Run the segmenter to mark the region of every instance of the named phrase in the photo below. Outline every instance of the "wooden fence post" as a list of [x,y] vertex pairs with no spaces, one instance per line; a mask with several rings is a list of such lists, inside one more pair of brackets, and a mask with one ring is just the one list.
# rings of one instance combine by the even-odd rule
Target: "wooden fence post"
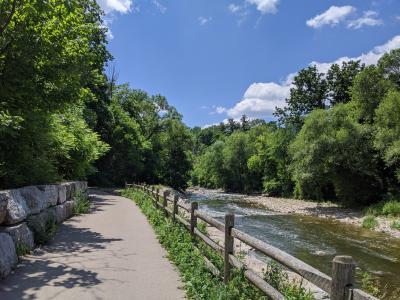
[[167,198],[170,192],[166,190],[163,193],[163,208],[165,216],[168,216],[167,209]]
[[225,235],[224,256],[224,283],[226,284],[229,282],[230,278],[231,268],[232,268],[229,261],[229,255],[233,254],[234,243],[234,239],[231,234],[231,231],[234,226],[234,222],[235,218],[234,214],[230,213],[226,214],[225,215]]
[[190,217],[190,231],[193,237],[194,235],[194,231],[197,226],[197,216],[195,216],[195,210],[198,209],[198,203],[196,202],[191,202]]
[[160,191],[158,187],[156,190],[156,195],[155,199],[156,203],[156,206],[158,206],[159,200],[159,193]]
[[178,215],[178,195],[174,195],[173,204],[173,214],[172,216],[174,222],[176,218],[175,217],[177,213]]
[[336,256],[332,262],[332,280],[330,298],[332,300],[345,300],[349,299],[349,295],[347,294],[348,290],[347,288],[351,287],[354,283],[355,267],[355,262],[351,256]]

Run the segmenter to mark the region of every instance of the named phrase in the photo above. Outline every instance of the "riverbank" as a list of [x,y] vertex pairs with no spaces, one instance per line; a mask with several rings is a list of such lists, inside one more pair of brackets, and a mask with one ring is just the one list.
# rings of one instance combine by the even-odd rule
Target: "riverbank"
[[[232,198],[233,201],[241,201],[272,211],[284,214],[293,214],[315,216],[322,218],[329,218],[346,224],[350,224],[362,227],[362,225],[365,215],[361,210],[352,209],[340,207],[339,205],[329,202],[318,202],[287,198],[270,197],[259,195],[251,195],[226,193],[221,190],[212,190],[195,187],[187,189],[187,193],[193,193],[208,197],[221,197]],[[393,237],[400,238],[400,230],[398,230],[391,228],[392,219],[385,217],[380,216],[376,217],[378,225],[374,228],[372,230],[386,233]]]

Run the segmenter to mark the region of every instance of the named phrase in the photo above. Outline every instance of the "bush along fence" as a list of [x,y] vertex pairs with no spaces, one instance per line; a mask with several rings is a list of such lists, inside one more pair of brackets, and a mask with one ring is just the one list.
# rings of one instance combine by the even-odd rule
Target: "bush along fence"
[[[171,197],[168,191],[160,192],[160,190],[148,185],[126,184],[126,188],[133,188],[141,190],[150,196],[155,206],[163,210],[166,216],[170,216],[174,221],[179,222],[187,228],[193,236],[197,236],[207,245],[213,249],[224,258],[224,270],[223,274],[206,258],[204,258],[207,266],[214,275],[221,277],[225,284],[229,282],[232,268],[236,268],[243,269],[245,277],[271,299],[275,300],[280,300],[285,299],[283,295],[234,255],[234,239],[238,240],[278,262],[287,268],[326,292],[332,300],[378,300],[375,297],[359,289],[355,288],[354,284],[355,280],[355,262],[351,256],[336,256],[332,262],[332,274],[329,276],[300,260],[277,248],[253,237],[235,228],[235,215],[230,213],[225,214],[224,224],[202,211],[198,209],[198,202],[192,202],[189,204],[179,201],[177,195]],[[219,230],[224,234],[224,246],[220,245],[209,236],[201,231],[197,225],[198,219]]]
[[0,279],[8,275],[16,264],[18,260],[18,257],[29,252],[34,248],[35,244],[43,244],[49,241],[56,231],[56,225],[73,215],[77,206],[83,198],[87,198],[87,182],[80,181],[49,185],[29,186],[15,189],[0,191]]

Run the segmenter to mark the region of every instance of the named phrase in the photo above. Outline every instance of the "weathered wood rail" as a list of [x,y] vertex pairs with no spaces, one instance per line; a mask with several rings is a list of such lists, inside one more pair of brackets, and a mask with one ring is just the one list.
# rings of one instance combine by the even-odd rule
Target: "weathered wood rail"
[[[197,237],[223,257],[224,261],[224,273],[220,275],[220,271],[205,257],[205,262],[210,271],[216,276],[222,277],[225,283],[229,282],[232,267],[243,269],[246,278],[269,297],[274,300],[280,300],[285,299],[283,295],[247,266],[234,255],[234,238],[257,250],[281,264],[329,294],[331,300],[378,300],[377,298],[359,289],[355,288],[354,284],[355,270],[355,262],[351,256],[336,256],[332,262],[332,275],[329,276],[302,261],[283,251],[275,247],[253,237],[239,230],[234,227],[235,219],[234,214],[226,214],[224,224],[198,209],[198,202],[191,202],[190,205],[178,201],[178,196],[170,197],[169,192],[160,193],[160,190],[148,185],[126,184],[126,188],[133,188],[141,190],[148,194],[151,198],[155,206],[163,210],[166,216],[171,216],[173,220],[180,222],[189,230],[192,235]],[[224,246],[220,245],[197,228],[198,219],[216,228],[224,234]],[[179,214],[179,209],[184,209],[184,214]],[[173,208],[167,207],[169,202]]]

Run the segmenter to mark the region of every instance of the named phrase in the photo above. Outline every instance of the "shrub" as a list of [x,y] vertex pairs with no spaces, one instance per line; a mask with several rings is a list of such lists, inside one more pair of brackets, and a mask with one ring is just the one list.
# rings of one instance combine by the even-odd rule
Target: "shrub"
[[382,214],[387,215],[400,216],[400,201],[396,200],[390,200],[383,205],[382,210]]
[[373,215],[369,215],[365,217],[362,223],[362,227],[368,229],[374,229],[377,225],[378,227],[378,222]]

